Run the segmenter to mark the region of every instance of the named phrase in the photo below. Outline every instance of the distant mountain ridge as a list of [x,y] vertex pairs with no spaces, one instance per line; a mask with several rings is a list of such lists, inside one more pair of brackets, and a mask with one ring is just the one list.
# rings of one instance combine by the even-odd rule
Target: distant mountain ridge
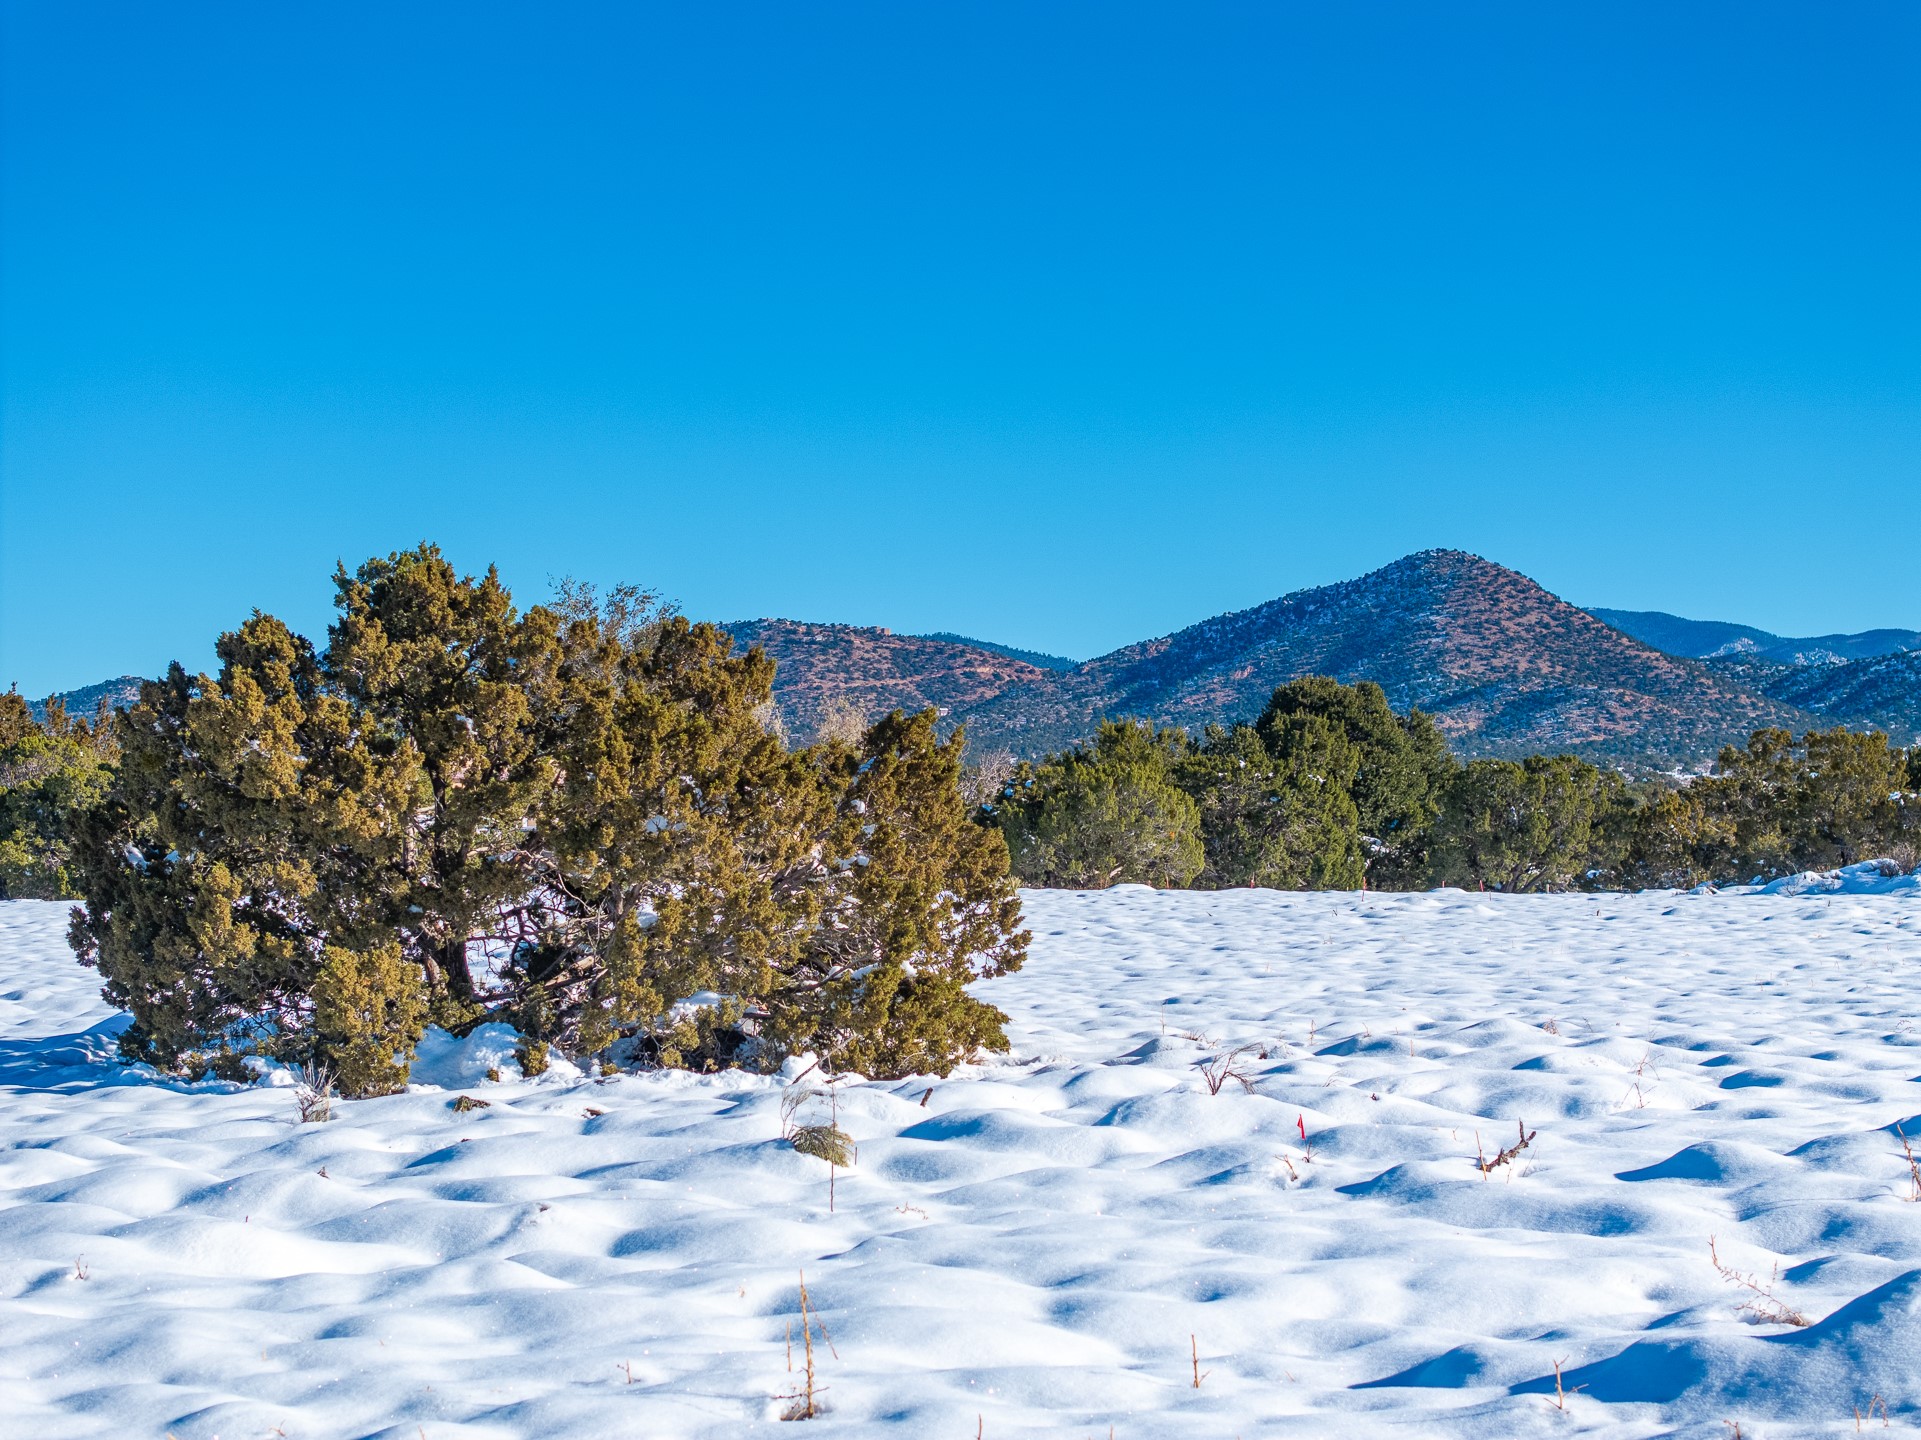
[[737,622],[724,626],[740,651],[758,645],[777,662],[774,696],[785,721],[799,738],[811,738],[835,702],[849,704],[870,718],[897,709],[916,711],[931,706],[945,716],[974,707],[996,694],[1037,681],[1049,672],[1002,652],[966,642],[896,634],[885,628],[768,619]]
[[[1799,730],[1838,723],[1883,729],[1903,744],[1921,740],[1921,632],[1893,629],[1798,640],[1727,622],[1702,622],[1658,612],[1576,608],[1514,571],[1465,552],[1429,549],[1355,579],[1295,592],[1082,662],[944,632],[907,636],[882,628],[758,618],[727,625],[739,649],[759,644],[777,663],[774,699],[793,736],[808,740],[833,711],[847,706],[866,716],[933,706],[949,726],[965,722],[974,752],[1001,748],[1032,758],[1089,736],[1102,718],[1132,716],[1190,728],[1253,719],[1275,686],[1308,673],[1379,682],[1395,707],[1427,709],[1462,756],[1564,751],[1651,768],[1699,765],[1763,724]],[[138,678],[123,677],[63,695],[71,714],[91,714],[103,695],[124,706],[137,695]]]
[[1048,670],[1073,670],[1082,662],[1064,657],[1000,644],[950,632],[935,632],[911,638],[939,641],[981,649]]
[[1921,650],[1904,651],[1837,663],[1785,664],[1736,654],[1704,662],[1734,682],[1820,717],[1825,724],[1873,725],[1904,746],[1921,740]]
[[1869,659],[1921,649],[1921,631],[1890,629],[1809,637],[1784,637],[1752,627],[1726,622],[1692,620],[1666,613],[1593,608],[1589,612],[1619,631],[1672,655],[1705,659],[1737,654],[1788,666]]
[[45,722],[49,705],[56,700],[64,704],[67,713],[71,718],[91,720],[97,712],[102,700],[107,700],[116,708],[125,709],[138,699],[142,678],[129,675],[29,702],[29,708],[36,721]]

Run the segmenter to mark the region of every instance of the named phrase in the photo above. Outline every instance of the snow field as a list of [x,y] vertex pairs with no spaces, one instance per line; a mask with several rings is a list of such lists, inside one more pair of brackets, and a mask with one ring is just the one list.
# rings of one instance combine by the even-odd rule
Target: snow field
[[[299,1126],[286,1087],[182,1086],[110,1064],[116,1019],[63,946],[64,906],[0,905],[0,1436],[471,1437],[1080,1437],[1687,1436],[1847,1435],[1877,1394],[1900,1432],[1921,1413],[1921,1210],[1894,1126],[1921,1138],[1921,902],[1912,883],[1845,877],[1743,894],[1538,897],[1167,892],[1027,893],[1035,950],[1025,971],[980,988],[1012,1016],[1013,1055],[946,1079],[840,1085],[838,1119],[861,1149],[828,1198],[828,1167],[780,1141],[782,1078],[668,1073],[485,1082],[490,1064],[514,1076],[504,1033],[427,1044],[415,1078],[460,1086],[343,1104],[333,1123]],[[800,1271],[833,1339],[817,1356],[825,1413],[795,1433],[778,1420],[798,1382]],[[1513,1143],[1521,1123],[1535,1138],[1485,1179],[1475,1160]],[[1244,1044],[1231,1076],[1211,1095],[1201,1069]],[[1710,1264],[1710,1235],[1723,1262],[1771,1291],[1772,1305]],[[1553,1362],[1578,1391],[1556,1408]],[[456,1114],[460,1092],[490,1104]]]

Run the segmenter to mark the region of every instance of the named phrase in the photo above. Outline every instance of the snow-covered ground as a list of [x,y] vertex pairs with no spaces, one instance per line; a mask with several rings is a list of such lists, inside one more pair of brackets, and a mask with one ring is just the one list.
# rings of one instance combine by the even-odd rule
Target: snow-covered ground
[[[773,1433],[798,1381],[800,1271],[834,1342],[819,1354],[823,1436],[1007,1440],[1017,1437],[1729,1436],[1849,1435],[1878,1394],[1899,1431],[1921,1419],[1921,1205],[1894,1126],[1921,1137],[1921,893],[1855,876],[1756,893],[1533,896],[1115,892],[1027,896],[1035,949],[1026,971],[983,988],[1012,1015],[1013,1056],[945,1080],[843,1085],[838,1115],[860,1150],[829,1196],[828,1166],[782,1144],[780,1079],[666,1073],[485,1083],[486,1040],[431,1051],[423,1073],[467,1086],[347,1104],[332,1124],[298,1125],[287,1088],[183,1087],[111,1065],[113,1020],[63,946],[61,906],[0,905],[0,1433],[10,1437],[730,1437]],[[1201,1064],[1244,1042],[1247,1080],[1209,1094]],[[1512,1144],[1522,1124],[1533,1143],[1485,1179],[1475,1160]],[[1709,1237],[1725,1267],[1754,1275],[1771,1302],[1716,1272]],[[1554,1362],[1572,1395],[1555,1406]],[[491,1104],[457,1114],[458,1092]]]

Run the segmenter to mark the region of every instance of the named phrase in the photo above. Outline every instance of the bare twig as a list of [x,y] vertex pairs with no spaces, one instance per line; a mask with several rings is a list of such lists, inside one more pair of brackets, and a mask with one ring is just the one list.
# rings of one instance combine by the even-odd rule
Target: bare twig
[[1901,1142],[1905,1159],[1909,1168],[1909,1192],[1903,1198],[1909,1202],[1921,1203],[1921,1162],[1918,1162],[1912,1144],[1898,1122],[1893,1126]]
[[1190,1339],[1193,1378],[1192,1383],[1193,1388],[1199,1389],[1204,1379],[1211,1374],[1211,1370],[1207,1372],[1200,1371],[1198,1364],[1198,1351],[1196,1338],[1191,1332]]
[[1488,1160],[1480,1144],[1479,1134],[1477,1130],[1477,1163],[1485,1180],[1494,1168],[1508,1164],[1527,1148],[1537,1133],[1526,1130],[1524,1122],[1517,1122],[1517,1143],[1498,1152],[1495,1158]]
[[1579,1393],[1586,1386],[1578,1386],[1570,1390],[1564,1388],[1562,1367],[1566,1362],[1565,1358],[1553,1362],[1555,1377],[1555,1407],[1564,1412],[1567,1408],[1566,1400],[1571,1396]]
[[1710,1261],[1724,1280],[1750,1292],[1753,1297],[1737,1307],[1738,1312],[1746,1313],[1760,1323],[1781,1324],[1796,1327],[1808,1327],[1811,1323],[1808,1316],[1788,1305],[1773,1293],[1773,1284],[1779,1280],[1778,1265],[1770,1281],[1763,1284],[1754,1274],[1742,1272],[1719,1261],[1715,1238],[1710,1236]]

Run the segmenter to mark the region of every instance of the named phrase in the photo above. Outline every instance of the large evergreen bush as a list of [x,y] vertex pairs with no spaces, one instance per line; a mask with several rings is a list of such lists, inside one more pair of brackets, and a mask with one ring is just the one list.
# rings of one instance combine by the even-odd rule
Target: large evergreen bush
[[1757,730],[1744,745],[1724,748],[1711,776],[1697,779],[1671,797],[1659,798],[1637,817],[1622,871],[1622,883],[1657,885],[1768,878],[1888,856],[1912,867],[1921,843],[1921,799],[1912,769],[1915,757],[1891,746],[1884,734],[1835,728],[1797,737],[1782,729]]
[[1531,756],[1520,762],[1498,759],[1473,760],[1458,772],[1448,789],[1430,841],[1433,882],[1517,893],[1578,888],[1598,883],[1618,865],[1633,804],[1622,779],[1569,755],[1551,757]]
[[430,545],[335,575],[337,617],[322,651],[262,614],[218,642],[219,672],[150,683],[122,726],[125,754],[112,790],[84,823],[75,858],[86,907],[75,915],[73,943],[135,1020],[122,1042],[129,1056],[190,1071],[250,1053],[330,1063],[357,1094],[402,1085],[412,1045],[428,1019],[457,1028],[494,1015],[520,1024],[532,1042],[599,1054],[626,1040],[668,1063],[705,1064],[814,1048],[830,1066],[944,1073],[973,1050],[1002,1044],[999,1013],[964,993],[967,980],[1018,968],[1026,943],[999,833],[971,823],[958,785],[960,737],[938,742],[932,716],[884,718],[858,738],[791,752],[765,726],[773,666],[759,651],[736,657],[726,634],[667,613],[640,592],[565,589],[556,604],[519,611],[495,574],[461,578]]
[[1363,879],[1360,821],[1350,789],[1362,757],[1340,729],[1314,714],[1300,714],[1273,721],[1263,733],[1247,726],[1210,729],[1195,752],[1179,764],[1179,779],[1198,805],[1206,863],[1200,883],[1215,888],[1254,886],[1282,889],[1358,889]]

